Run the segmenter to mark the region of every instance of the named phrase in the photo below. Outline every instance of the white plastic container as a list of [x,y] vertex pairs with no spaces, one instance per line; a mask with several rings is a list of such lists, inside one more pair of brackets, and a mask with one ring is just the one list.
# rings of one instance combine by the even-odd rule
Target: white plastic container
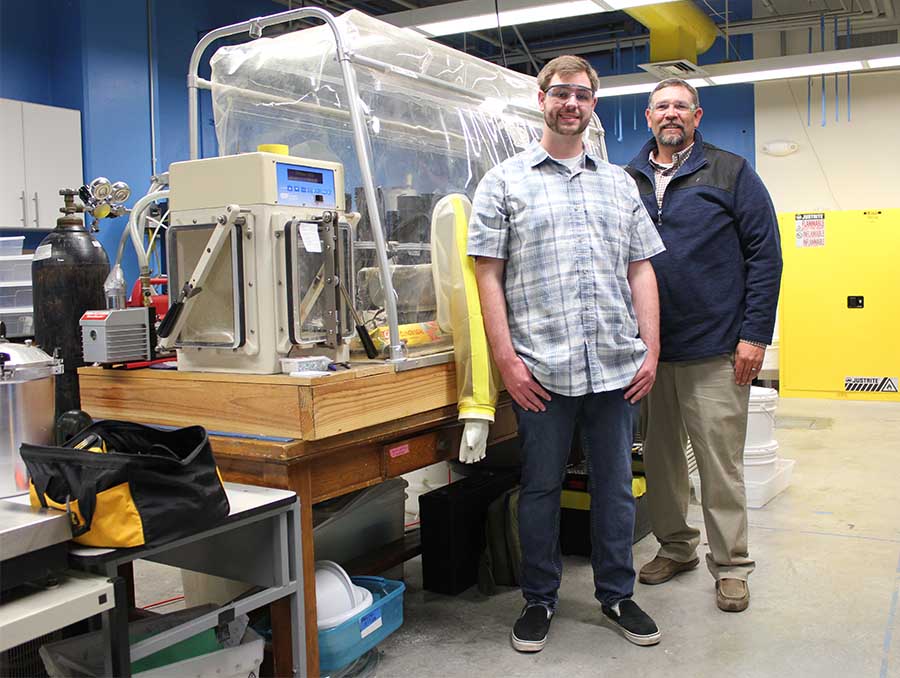
[[745,480],[748,507],[756,509],[764,507],[769,501],[782,492],[789,486],[795,461],[790,459],[777,459],[774,465],[774,474],[764,481]]
[[4,283],[0,282],[0,309],[30,308],[33,304],[33,295],[31,282],[26,282]]
[[749,446],[744,448],[743,459],[745,465],[763,464],[772,462],[777,458],[779,446],[777,442],[773,440],[765,444],[754,446]]
[[777,406],[778,394],[774,389],[751,386],[745,447],[756,447],[768,444],[774,440],[775,410]]
[[9,338],[16,338],[34,336],[33,307],[27,307],[0,309],[0,321],[4,322],[6,326],[6,336]]
[[[768,478],[756,480],[747,477],[747,468],[745,465],[745,488],[748,508],[758,509],[763,507],[776,496],[789,487],[795,461],[790,459],[782,459],[778,458],[769,467],[772,471]],[[694,494],[697,502],[702,502],[702,488],[699,473],[691,473],[690,482],[694,490]]]
[[[251,675],[259,675],[259,667],[263,660],[264,640],[250,628],[246,628],[240,645],[223,649],[138,673],[133,675],[142,678],[246,678]],[[96,631],[84,635],[44,645],[40,648],[39,653],[50,678],[66,678],[73,675],[86,676],[103,676],[103,648],[101,632]],[[183,610],[167,615],[132,622],[128,628],[138,634],[148,631],[159,632],[194,618],[215,608],[208,607]]]
[[17,282],[25,284],[32,284],[31,266],[33,257],[30,255],[6,256],[0,256],[0,282]]
[[401,478],[393,478],[354,494],[316,505],[313,510],[315,554],[317,560],[329,560],[340,563],[345,563],[374,549],[402,538],[404,534],[404,510],[406,481]]
[[752,482],[766,482],[775,474],[776,470],[777,458],[774,457],[770,459],[749,463],[745,461],[744,468],[744,478],[745,484]]
[[25,236],[11,236],[7,237],[0,237],[0,256],[17,256],[22,254]]

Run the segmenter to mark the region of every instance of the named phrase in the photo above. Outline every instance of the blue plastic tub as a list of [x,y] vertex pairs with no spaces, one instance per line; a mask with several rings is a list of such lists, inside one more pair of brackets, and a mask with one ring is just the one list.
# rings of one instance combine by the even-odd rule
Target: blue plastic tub
[[405,586],[402,582],[376,577],[353,577],[352,582],[367,589],[373,594],[373,604],[355,616],[335,627],[318,631],[320,672],[333,671],[347,665],[378,644],[395,630],[400,627],[403,621],[403,593]]

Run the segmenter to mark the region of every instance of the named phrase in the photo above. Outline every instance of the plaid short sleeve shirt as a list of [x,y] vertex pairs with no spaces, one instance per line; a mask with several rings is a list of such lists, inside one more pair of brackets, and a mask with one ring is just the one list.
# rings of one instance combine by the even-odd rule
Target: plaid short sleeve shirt
[[481,180],[474,196],[468,235],[468,255],[506,260],[504,285],[512,345],[536,378],[547,390],[570,397],[626,387],[643,361],[647,350],[640,338],[627,277],[628,263],[649,258],[665,249],[641,201],[635,183],[621,168],[585,154],[583,166],[571,170],[549,156],[537,141],[526,150],[494,167]]

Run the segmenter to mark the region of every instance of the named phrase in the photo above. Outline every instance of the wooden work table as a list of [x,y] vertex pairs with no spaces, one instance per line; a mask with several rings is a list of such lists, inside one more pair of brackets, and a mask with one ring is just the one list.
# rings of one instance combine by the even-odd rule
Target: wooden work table
[[[455,371],[452,363],[399,372],[377,363],[314,378],[267,375],[196,373],[155,370],[114,370],[91,367],[79,369],[82,408],[95,418],[110,418],[171,426],[203,425],[210,433],[215,459],[226,481],[294,490],[300,498],[308,676],[318,676],[318,659],[312,505],[457,456],[461,430],[457,420]],[[517,426],[505,392],[499,402],[489,444],[513,437]],[[292,660],[289,642],[274,647],[276,675],[289,675]],[[285,603],[272,605],[272,624],[289,624],[289,611]]]

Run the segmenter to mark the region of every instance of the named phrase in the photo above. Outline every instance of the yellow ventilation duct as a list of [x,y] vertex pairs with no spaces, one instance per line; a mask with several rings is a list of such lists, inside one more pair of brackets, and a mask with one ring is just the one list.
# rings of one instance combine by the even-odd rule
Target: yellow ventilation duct
[[650,62],[656,62],[683,59],[696,63],[698,54],[702,54],[711,47],[717,35],[717,28],[713,21],[689,0],[637,7],[624,10],[631,16],[650,30]]

